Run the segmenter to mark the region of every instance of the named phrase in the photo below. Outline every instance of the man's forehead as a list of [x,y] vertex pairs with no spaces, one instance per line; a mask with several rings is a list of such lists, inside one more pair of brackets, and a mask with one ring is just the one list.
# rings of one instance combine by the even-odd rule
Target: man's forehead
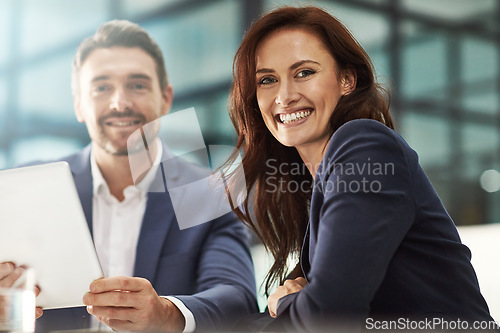
[[118,77],[126,78],[134,75],[136,78],[138,74],[145,76],[149,76],[152,80],[157,80],[156,64],[153,58],[147,52],[140,48],[133,48],[117,46],[109,48],[98,48],[92,51],[86,58],[81,67],[80,73],[82,80],[88,81],[92,81],[96,78],[105,76],[109,78]]

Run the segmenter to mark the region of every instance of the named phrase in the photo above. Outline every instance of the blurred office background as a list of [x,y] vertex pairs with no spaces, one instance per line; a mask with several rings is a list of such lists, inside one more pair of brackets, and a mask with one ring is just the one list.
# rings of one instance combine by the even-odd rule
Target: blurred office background
[[92,34],[101,23],[114,18],[122,18],[137,22],[149,31],[163,49],[169,76],[175,92],[173,112],[194,106],[207,144],[234,144],[235,136],[227,114],[227,100],[231,77],[232,59],[245,30],[258,15],[280,5],[314,4],[323,7],[346,24],[368,52],[374,62],[379,79],[392,89],[392,110],[397,122],[397,129],[418,153],[422,164],[457,225],[500,223],[500,155],[500,0],[333,0],[311,1],[233,0],[0,0],[0,170],[31,160],[56,158],[78,150],[89,142],[85,127],[77,122],[73,112],[70,84],[71,61],[77,46],[83,38]]

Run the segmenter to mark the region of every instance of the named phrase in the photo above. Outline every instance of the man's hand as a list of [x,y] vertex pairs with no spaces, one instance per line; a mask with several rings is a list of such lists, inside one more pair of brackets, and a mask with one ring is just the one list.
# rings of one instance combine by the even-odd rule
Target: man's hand
[[268,309],[271,317],[275,318],[277,315],[277,306],[279,299],[289,294],[295,293],[300,291],[304,287],[307,285],[307,281],[303,277],[299,277],[293,280],[286,280],[283,285],[278,287],[273,294],[270,295],[268,299]]
[[22,267],[17,267],[16,269],[15,265],[9,262],[4,262],[6,263],[0,263],[0,287],[3,288],[8,288],[12,287],[14,283],[22,274],[24,270]]
[[[25,268],[21,266],[17,267],[11,262],[0,263],[0,288],[9,288],[13,286],[15,282],[19,279],[24,272]],[[42,316],[43,312],[41,307],[35,307],[35,314],[37,319]],[[34,290],[36,298],[40,294],[40,290],[37,285]]]
[[84,294],[83,301],[89,313],[96,316],[98,320],[115,330],[140,331],[182,331],[185,325],[184,317],[178,308],[170,301],[162,297],[159,297],[149,281],[143,278],[127,277],[120,276],[95,280],[90,286],[90,292]]

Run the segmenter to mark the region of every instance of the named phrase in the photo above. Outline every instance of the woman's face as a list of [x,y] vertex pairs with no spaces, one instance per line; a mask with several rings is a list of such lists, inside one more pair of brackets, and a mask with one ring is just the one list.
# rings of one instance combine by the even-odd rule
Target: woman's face
[[348,81],[339,80],[336,62],[320,39],[306,30],[298,28],[284,28],[273,33],[262,40],[256,50],[256,78],[257,88],[256,92],[258,104],[264,120],[269,130],[278,141],[286,146],[295,146],[300,152],[322,150],[328,141],[330,136],[329,119],[341,96],[351,91]]

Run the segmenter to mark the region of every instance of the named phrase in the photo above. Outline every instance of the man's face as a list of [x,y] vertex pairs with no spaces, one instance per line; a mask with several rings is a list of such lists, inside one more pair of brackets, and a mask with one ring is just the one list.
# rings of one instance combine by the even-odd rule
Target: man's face
[[160,87],[154,59],[141,48],[116,47],[100,48],[92,51],[81,66],[77,90],[74,97],[75,111],[78,121],[86,124],[91,140],[107,153],[115,155],[127,155],[127,140],[130,134],[140,127],[164,115],[169,111],[172,101],[172,89],[169,85],[162,91]]

